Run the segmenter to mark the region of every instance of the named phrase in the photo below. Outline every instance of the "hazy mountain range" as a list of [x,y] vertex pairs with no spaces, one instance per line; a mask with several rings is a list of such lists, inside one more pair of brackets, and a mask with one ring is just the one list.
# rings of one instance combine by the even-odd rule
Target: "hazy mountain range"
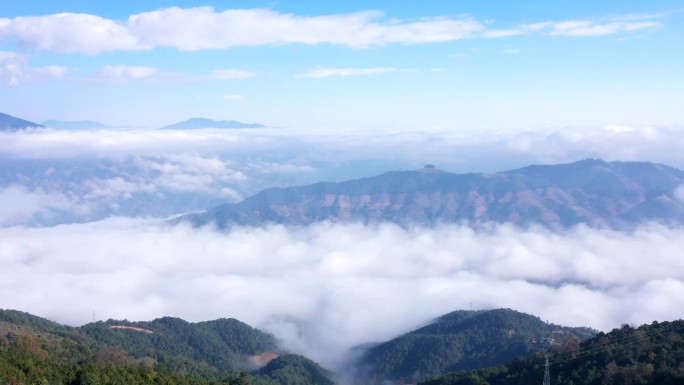
[[41,125],[36,123],[25,120],[9,115],[0,112],[0,131],[11,131],[23,129],[30,127],[42,127]]
[[233,120],[218,120],[220,121],[204,118],[191,118],[185,121],[180,122],[162,127],[162,129],[175,130],[197,129],[212,128],[227,128],[231,129],[244,128],[260,128],[265,126],[257,123],[244,123]]
[[94,121],[88,120],[71,121],[55,120],[47,120],[41,123],[46,127],[58,129],[100,129],[119,128],[123,127],[117,127]]
[[[14,130],[23,129],[29,127],[46,127],[58,129],[95,129],[124,128],[124,126],[113,126],[99,122],[90,120],[80,120],[70,121],[51,119],[39,124],[3,113],[0,113],[0,130]],[[185,121],[179,122],[162,127],[162,129],[175,130],[201,129],[208,128],[225,128],[229,129],[248,128],[261,128],[266,126],[258,123],[245,123],[234,120],[215,120],[207,118],[195,117]]]
[[222,205],[205,212],[181,217],[177,221],[187,221],[195,225],[213,223],[222,228],[234,225],[262,225],[270,223],[305,225],[320,221],[376,223],[387,221],[405,225],[434,225],[440,223],[466,222],[475,225],[487,223],[510,223],[522,226],[540,224],[553,228],[561,228],[581,224],[619,228],[628,228],[645,221],[672,223],[684,223],[684,202],[677,191],[684,182],[684,172],[666,165],[638,162],[611,162],[589,159],[568,164],[526,167],[515,170],[488,174],[484,173],[456,174],[442,171],[430,165],[420,170],[388,172],[377,176],[338,183],[322,182],[305,186],[267,189],[239,203]]

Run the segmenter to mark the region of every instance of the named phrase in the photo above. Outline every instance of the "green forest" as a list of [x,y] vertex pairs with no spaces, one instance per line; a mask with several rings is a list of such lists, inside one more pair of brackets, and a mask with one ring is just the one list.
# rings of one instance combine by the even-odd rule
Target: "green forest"
[[543,384],[545,360],[548,354],[551,385],[672,385],[684,383],[684,321],[680,321],[655,323],[636,328],[626,325],[609,333],[600,333],[594,337],[577,345],[565,344],[532,356],[517,359],[507,365],[473,371],[466,371],[425,381],[420,385],[512,385]]
[[[307,358],[278,351],[274,337],[234,319],[223,319],[193,324],[177,318],[165,317],[149,322],[108,321],[92,323],[79,328],[65,326],[26,313],[10,310],[0,310],[0,383],[12,385],[136,385],[140,384],[217,385],[249,384],[258,385],[333,385],[333,374]],[[248,357],[270,351],[276,358],[261,368]]]
[[[419,382],[423,385],[509,385],[542,384],[548,357],[551,385],[671,385],[684,383],[684,321],[656,322],[638,327],[625,325],[608,333],[598,333],[588,328],[569,328],[546,323],[536,317],[508,309],[487,311],[459,311],[446,314],[428,325],[381,344],[369,347],[356,363],[352,374],[346,373],[345,381],[355,384],[407,384]],[[166,317],[147,322],[114,321],[96,322],[79,327],[65,326],[30,314],[12,310],[0,310],[0,384],[17,385],[186,385],[334,385],[339,377],[307,358],[279,350],[273,336],[234,319],[225,319],[192,323],[176,318]],[[257,362],[254,357],[269,357],[264,362]]]
[[357,365],[365,369],[358,376],[365,381],[372,383],[380,383],[387,380],[398,382],[414,383],[432,376],[442,375],[458,371],[489,367],[504,364],[520,356],[527,356],[547,349],[552,346],[586,339],[595,335],[597,331],[587,328],[572,328],[546,323],[537,317],[508,309],[475,311],[457,311],[446,314],[430,324],[369,349]]

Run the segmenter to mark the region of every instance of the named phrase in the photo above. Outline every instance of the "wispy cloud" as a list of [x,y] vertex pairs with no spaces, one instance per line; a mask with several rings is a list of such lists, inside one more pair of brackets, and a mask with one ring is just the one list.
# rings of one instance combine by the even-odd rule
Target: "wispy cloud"
[[66,13],[42,16],[7,18],[0,19],[0,40],[16,40],[36,51],[51,51],[63,53],[80,52],[93,55],[102,52],[148,50],[158,47],[170,47],[183,51],[190,51],[248,46],[294,44],[330,44],[358,47],[380,46],[390,44],[415,44],[445,42],[482,37],[504,37],[534,33],[569,36],[595,36],[617,34],[662,27],[662,23],[655,20],[660,15],[629,15],[596,20],[547,21],[523,24],[511,28],[493,29],[471,17],[426,17],[415,21],[385,20],[382,12],[373,11],[319,16],[302,16],[265,9],[237,9],[217,11],[211,6],[190,8],[173,7],[131,15],[126,21],[119,21],[88,14]]
[[494,29],[488,30],[483,33],[483,37],[494,38],[499,38],[519,35],[534,34],[534,33],[561,36],[578,37],[601,36],[633,32],[648,29],[662,28],[665,25],[661,22],[655,20],[662,16],[656,14],[640,15],[631,14],[619,17],[613,17],[596,20],[588,19],[581,19],[558,21],[546,21],[519,25],[513,28],[505,29]]
[[235,101],[236,100],[240,100],[244,99],[244,96],[240,94],[226,94],[228,95],[224,95],[223,98],[225,100]]
[[391,67],[375,67],[373,68],[317,68],[302,75],[300,77],[323,78],[336,76],[347,77],[345,76],[367,75],[382,74],[400,71],[398,69]]
[[257,72],[239,69],[221,69],[215,70],[208,74],[194,75],[171,71],[167,71],[155,67],[145,66],[107,65],[95,76],[83,77],[72,77],[68,80],[77,82],[82,81],[96,83],[130,83],[135,82],[158,83],[188,83],[219,80],[237,80],[251,78],[258,75]]
[[252,71],[237,69],[223,69],[219,70],[212,71],[211,78],[221,80],[229,80],[244,79],[253,77],[258,76],[256,72]]
[[160,71],[156,68],[147,66],[105,66],[101,72],[101,75],[104,77],[118,79],[140,79],[149,78],[159,74]]

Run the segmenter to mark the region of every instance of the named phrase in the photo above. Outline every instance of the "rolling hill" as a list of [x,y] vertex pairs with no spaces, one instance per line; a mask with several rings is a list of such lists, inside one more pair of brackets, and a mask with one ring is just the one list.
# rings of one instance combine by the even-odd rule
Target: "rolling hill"
[[191,323],[178,318],[166,317],[147,322],[114,321],[97,322],[78,327],[65,326],[24,312],[0,309],[0,383],[26,384],[41,383],[72,385],[103,383],[149,384],[152,378],[159,378],[160,384],[179,384],[218,385],[251,383],[257,385],[299,384],[304,385],[332,384],[332,374],[311,360],[279,350],[273,336],[234,319],[221,319],[203,322]]
[[626,325],[607,333],[600,333],[576,346],[559,346],[547,353],[542,353],[529,357],[517,359],[507,365],[474,371],[465,371],[427,380],[420,385],[510,385],[543,384],[546,355],[550,361],[549,372],[550,383],[556,385],[606,385],[629,384],[654,385],[672,385],[684,383],[684,321],[679,320],[672,322],[656,322],[636,328]]
[[571,328],[547,323],[534,316],[507,309],[479,311],[456,311],[442,316],[433,323],[371,348],[366,351],[355,365],[358,369],[357,376],[361,382],[378,384],[390,381],[397,383],[414,383],[432,376],[443,375],[453,372],[500,365],[508,362],[519,356],[528,356],[552,346],[561,345],[573,340],[579,341],[593,336],[597,332],[586,328]]

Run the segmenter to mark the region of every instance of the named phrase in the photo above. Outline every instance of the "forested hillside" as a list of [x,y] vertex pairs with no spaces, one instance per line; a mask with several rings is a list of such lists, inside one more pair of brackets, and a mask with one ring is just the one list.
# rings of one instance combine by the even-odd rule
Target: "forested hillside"
[[386,380],[405,382],[415,382],[431,376],[444,374],[457,371],[494,366],[508,362],[519,356],[526,356],[547,348],[569,343],[576,343],[594,335],[595,331],[585,328],[569,328],[544,322],[537,317],[508,309],[477,311],[457,311],[444,315],[431,324],[369,349],[357,365],[361,368],[359,378],[369,382],[379,383]]
[[[22,385],[27,384],[71,385],[110,384],[172,384],[213,385],[246,384],[265,385],[294,384],[299,385],[332,384],[332,374],[306,358],[278,351],[274,337],[234,319],[225,319],[196,323],[190,323],[177,318],[166,317],[148,322],[109,321],[89,324],[79,328],[61,325],[30,314],[11,310],[0,310],[0,384]],[[258,360],[259,355],[266,355],[268,360]]]
[[[626,325],[607,334],[602,333],[582,343],[577,347],[570,345],[557,346],[548,352],[550,363],[550,379],[552,385],[672,385],[684,383],[684,321],[655,323],[635,328]],[[425,381],[421,385],[513,385],[542,384],[544,376],[544,366],[546,353],[540,353],[530,357],[518,359],[508,365],[475,371],[458,373]]]

